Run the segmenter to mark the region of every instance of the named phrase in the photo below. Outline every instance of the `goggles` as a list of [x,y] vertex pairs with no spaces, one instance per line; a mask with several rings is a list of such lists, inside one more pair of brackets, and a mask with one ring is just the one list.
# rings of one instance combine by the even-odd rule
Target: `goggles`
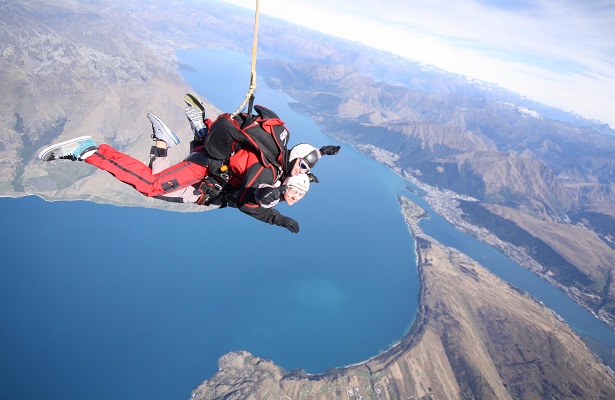
[[319,150],[315,149],[308,154],[305,157],[301,158],[308,164],[310,168],[314,167],[320,157]]
[[302,171],[306,173],[308,173],[309,172],[311,167],[307,161],[303,159],[299,159],[299,166]]
[[306,192],[303,190],[296,188],[292,186],[288,186],[286,190],[288,192],[292,195],[295,196],[300,197],[300,198],[304,196]]

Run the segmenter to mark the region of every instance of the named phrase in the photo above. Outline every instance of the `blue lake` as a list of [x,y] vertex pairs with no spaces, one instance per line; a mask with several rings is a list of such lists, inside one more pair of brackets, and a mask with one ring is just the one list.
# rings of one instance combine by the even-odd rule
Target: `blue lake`
[[[400,189],[399,182],[387,169],[344,146],[339,156],[323,158],[315,170],[321,182],[313,187],[304,200],[291,207],[282,204],[279,211],[300,221],[300,234],[262,223],[231,208],[204,213],[182,213],[75,202],[45,202],[37,198],[0,199],[4,256],[0,276],[0,398],[15,399],[53,398],[70,399],[187,399],[194,387],[217,372],[217,359],[227,352],[242,349],[273,360],[288,370],[299,368],[315,373],[370,358],[385,349],[407,332],[416,312],[418,293],[414,244],[401,215],[393,191]],[[317,146],[336,143],[322,134],[308,118],[291,112],[281,93],[270,91],[270,102],[261,86],[256,98],[278,112],[289,124],[292,144],[305,140]],[[227,76],[223,73],[199,79],[209,90],[196,89],[204,97],[233,92],[220,82]],[[232,106],[216,102],[222,110],[233,111],[246,93],[240,78]],[[369,187],[364,184],[366,178],[373,182]]]
[[[364,360],[387,348],[406,333],[417,311],[418,287],[414,243],[403,220],[396,197],[403,192],[428,209],[422,199],[403,190],[409,184],[384,167],[344,145],[339,155],[322,159],[314,170],[322,183],[314,185],[304,200],[291,207],[280,205],[280,211],[300,221],[302,231],[296,235],[228,209],[202,213],[178,213],[140,208],[118,207],[81,202],[46,202],[35,197],[16,199],[0,198],[4,257],[0,271],[0,399],[187,399],[195,386],[216,373],[218,357],[231,350],[247,350],[260,357],[270,358],[286,369],[302,368],[313,373]],[[182,72],[188,83],[222,110],[233,112],[245,95],[249,81],[249,56],[223,51],[180,52],[180,59],[198,71]],[[444,243],[478,252],[474,257],[513,272],[514,285],[536,287],[536,297],[549,291],[549,285],[504,258],[486,246],[459,232],[435,215],[421,226]],[[291,144],[307,141],[317,146],[333,144],[308,117],[292,112],[287,104],[291,99],[282,93],[268,88],[260,80],[255,101],[277,111],[291,130]],[[575,304],[564,303],[572,312],[568,322],[602,348],[613,349],[613,332]],[[554,297],[556,305],[566,300]]]

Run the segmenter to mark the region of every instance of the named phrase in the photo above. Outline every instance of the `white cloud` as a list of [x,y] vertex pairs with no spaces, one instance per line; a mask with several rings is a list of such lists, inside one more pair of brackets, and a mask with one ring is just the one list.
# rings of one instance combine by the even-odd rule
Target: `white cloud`
[[[494,83],[536,100],[610,123],[615,126],[615,2],[598,0],[463,0],[459,1],[439,0],[382,0],[378,2],[371,0],[336,1],[326,0],[263,0],[260,7],[262,13],[332,35],[360,42],[447,70]],[[255,5],[255,0],[224,0],[229,3],[252,9]]]

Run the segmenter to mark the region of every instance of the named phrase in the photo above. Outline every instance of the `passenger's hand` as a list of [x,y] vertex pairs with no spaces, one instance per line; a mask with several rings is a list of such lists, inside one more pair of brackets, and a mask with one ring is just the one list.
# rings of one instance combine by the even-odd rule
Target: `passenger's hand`
[[338,146],[331,145],[327,146],[324,146],[320,148],[320,151],[321,155],[336,155],[339,151],[341,148],[341,146]]
[[285,217],[280,226],[287,228],[290,232],[294,233],[298,233],[299,231],[299,226],[298,222],[293,219],[289,217]]
[[255,193],[255,197],[260,204],[266,206],[271,204],[280,199],[281,194],[288,188],[284,185],[278,188],[269,186],[267,187],[258,188]]

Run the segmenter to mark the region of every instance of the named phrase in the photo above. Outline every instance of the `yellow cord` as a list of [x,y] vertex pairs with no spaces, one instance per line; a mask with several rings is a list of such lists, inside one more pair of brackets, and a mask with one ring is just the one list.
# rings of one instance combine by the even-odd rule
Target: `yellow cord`
[[255,20],[253,42],[252,50],[251,73],[250,84],[248,92],[245,98],[239,107],[230,115],[233,117],[240,113],[243,108],[253,95],[256,88],[256,60],[258,37],[258,30],[259,12],[260,0],[256,0],[256,5]]

